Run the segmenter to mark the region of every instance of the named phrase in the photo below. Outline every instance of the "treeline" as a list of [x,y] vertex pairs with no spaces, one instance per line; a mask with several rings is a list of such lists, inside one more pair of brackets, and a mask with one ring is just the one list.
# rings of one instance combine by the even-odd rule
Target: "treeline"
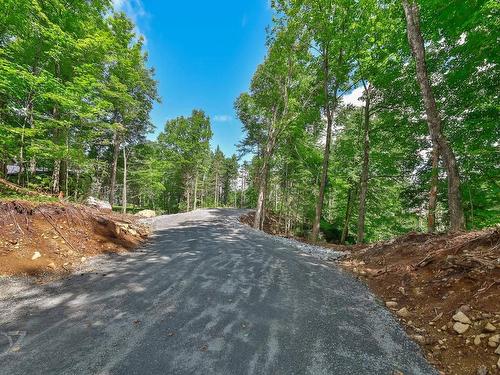
[[147,66],[147,56],[143,49],[143,38],[135,34],[133,23],[122,13],[115,13],[109,0],[76,0],[71,2],[56,0],[7,0],[0,3],[0,173],[13,179],[20,185],[31,188],[38,188],[77,199],[86,195],[100,196],[115,204],[119,160],[127,149],[144,142],[145,135],[153,128],[149,116],[153,103],[159,99],[153,70]]
[[[268,209],[277,215],[283,231],[318,239],[320,232],[328,240],[344,243],[379,240],[410,231],[458,230],[490,226],[499,222],[498,84],[499,80],[498,67],[499,3],[493,0],[460,2],[401,0],[361,0],[356,2],[333,0],[276,0],[271,3],[276,13],[268,37],[268,54],[254,75],[249,92],[241,94],[234,105],[247,135],[240,145],[241,153],[255,153],[249,169],[247,201],[256,208],[254,227],[262,228]],[[345,98],[353,92],[359,92],[360,106],[345,103]]]
[[71,2],[56,0],[7,0],[0,3],[0,176],[29,189],[48,191],[75,201],[81,201],[91,196],[108,201],[116,208],[126,211],[127,207],[148,208],[170,213],[205,207],[242,204],[241,195],[237,194],[238,163],[236,156],[226,157],[219,148],[212,152],[209,144],[212,134],[209,118],[201,111],[194,111],[190,117],[181,117],[167,122],[165,128],[156,141],[149,141],[146,137],[153,129],[149,114],[155,101],[159,101],[153,69],[148,67],[143,38],[135,33],[135,24],[122,13],[115,13],[109,0],[76,0]]
[[241,205],[240,171],[236,156],[226,157],[217,145],[215,151],[210,150],[210,142],[212,135],[210,120],[203,111],[194,109],[190,117],[180,117],[166,122],[164,131],[160,133],[156,141],[152,141],[139,145],[133,149],[133,171],[130,176],[129,181],[130,188],[135,191],[134,201],[142,207],[149,207],[169,213],[173,213],[208,207],[237,206]]

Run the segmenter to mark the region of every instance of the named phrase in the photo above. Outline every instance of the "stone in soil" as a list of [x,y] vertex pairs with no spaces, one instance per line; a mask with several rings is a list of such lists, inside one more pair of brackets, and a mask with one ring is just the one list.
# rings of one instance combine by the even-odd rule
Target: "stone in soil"
[[404,318],[408,317],[410,314],[407,308],[405,307],[404,307],[397,311],[397,313],[398,315]]
[[387,301],[386,304],[387,307],[391,308],[395,308],[398,304],[397,302],[393,301]]
[[489,332],[494,332],[496,331],[496,327],[492,324],[489,322],[487,322],[484,328],[484,331]]
[[36,253],[35,251],[31,259],[34,260],[35,260],[41,257],[42,256],[40,252],[36,251]]
[[500,334],[497,334],[492,336],[487,340],[490,342],[492,342],[496,344],[500,344]]
[[456,322],[453,326],[453,328],[458,334],[462,334],[466,332],[470,327],[469,324],[465,324],[460,322]]
[[471,320],[463,312],[459,310],[452,318],[454,321],[459,322],[465,324],[471,324]]

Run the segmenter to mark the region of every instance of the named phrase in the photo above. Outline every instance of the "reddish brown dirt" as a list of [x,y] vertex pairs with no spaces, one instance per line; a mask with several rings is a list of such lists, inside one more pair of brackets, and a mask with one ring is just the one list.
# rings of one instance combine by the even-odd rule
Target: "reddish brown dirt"
[[[100,211],[83,206],[58,203],[46,203],[40,204],[23,201],[12,201],[8,202],[0,202],[0,275],[23,275],[40,276],[57,273],[66,273],[77,267],[89,257],[104,253],[121,252],[131,250],[143,241],[148,233],[147,228],[136,224],[136,219],[132,216]],[[32,259],[36,252],[40,253],[40,257]]]
[[[348,250],[350,254],[340,262],[342,266],[352,272],[363,281],[385,302],[390,301],[398,303],[391,310],[405,326],[409,334],[423,349],[429,361],[435,365],[443,374],[469,375],[478,373],[479,366],[484,366],[488,370],[487,374],[500,374],[500,370],[496,365],[500,358],[495,352],[496,348],[488,346],[489,338],[500,333],[500,227],[464,233],[448,234],[432,234],[410,233],[389,241],[368,245],[345,246],[322,244],[327,247],[342,251]],[[459,336],[453,329],[452,317],[460,307],[472,322],[468,330]],[[272,218],[264,228],[267,233],[279,234],[278,220]],[[409,312],[408,317],[402,317],[397,314],[398,310],[405,307]],[[488,322],[496,327],[496,332],[486,332],[484,328]],[[253,214],[241,218],[242,222],[252,225]],[[477,346],[474,342],[475,336],[484,335]]]

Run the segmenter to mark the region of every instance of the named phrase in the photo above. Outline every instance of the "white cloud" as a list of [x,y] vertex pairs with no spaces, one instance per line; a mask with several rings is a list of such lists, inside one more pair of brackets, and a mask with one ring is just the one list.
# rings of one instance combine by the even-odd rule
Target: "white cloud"
[[363,91],[363,87],[359,87],[355,89],[350,93],[343,96],[343,103],[347,105],[348,104],[350,104],[356,107],[360,107],[364,105],[364,101],[359,99],[362,97]]
[[214,121],[219,122],[228,122],[232,120],[232,116],[228,115],[215,115],[214,117]]

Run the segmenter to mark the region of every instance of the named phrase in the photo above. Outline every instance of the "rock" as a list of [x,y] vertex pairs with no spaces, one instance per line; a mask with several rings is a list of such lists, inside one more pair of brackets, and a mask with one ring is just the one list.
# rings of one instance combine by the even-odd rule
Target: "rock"
[[410,314],[407,308],[405,307],[402,308],[396,312],[397,314],[398,315],[404,318],[408,317]]
[[496,348],[495,353],[496,354],[500,355],[500,345]]
[[476,335],[474,339],[474,344],[477,345],[475,346],[480,345],[482,337],[483,338],[487,336],[484,334],[478,334],[480,335]]
[[156,216],[156,212],[152,210],[143,210],[136,213],[135,216],[146,218],[151,218]]
[[494,332],[496,331],[496,327],[492,324],[489,322],[487,322],[484,328],[484,331],[487,332]]
[[497,335],[490,336],[488,340],[497,344],[500,344],[500,334],[495,334]]
[[52,269],[55,270],[57,268],[54,262],[50,262],[47,266],[47,267]]
[[488,341],[488,346],[493,347],[491,348],[496,348],[498,344],[492,341]]
[[497,368],[500,369],[500,357],[497,362]]
[[417,342],[422,345],[426,343],[426,341],[424,337],[425,336],[419,335],[412,335],[413,340]]
[[478,367],[476,374],[479,375],[486,375],[488,374],[488,370],[486,366],[482,365]]
[[452,318],[454,321],[459,322],[465,324],[470,324],[472,323],[470,319],[461,311],[458,311]]
[[386,304],[387,307],[391,308],[395,308],[398,304],[397,302],[393,301],[387,301]]
[[453,326],[453,328],[458,334],[462,334],[466,332],[470,327],[469,324],[465,324],[460,322],[456,322]]
[[89,197],[85,202],[86,205],[90,207],[96,208],[100,210],[112,210],[112,207],[110,203],[109,202],[100,200],[94,197]]
[[35,251],[31,259],[34,260],[35,260],[41,257],[42,256],[40,252],[36,251],[36,253]]
[[81,261],[82,263],[86,261],[86,257],[81,257]]
[[471,307],[468,305],[463,305],[459,307],[458,310],[459,311],[464,312],[462,313],[466,313],[470,311],[471,311]]

